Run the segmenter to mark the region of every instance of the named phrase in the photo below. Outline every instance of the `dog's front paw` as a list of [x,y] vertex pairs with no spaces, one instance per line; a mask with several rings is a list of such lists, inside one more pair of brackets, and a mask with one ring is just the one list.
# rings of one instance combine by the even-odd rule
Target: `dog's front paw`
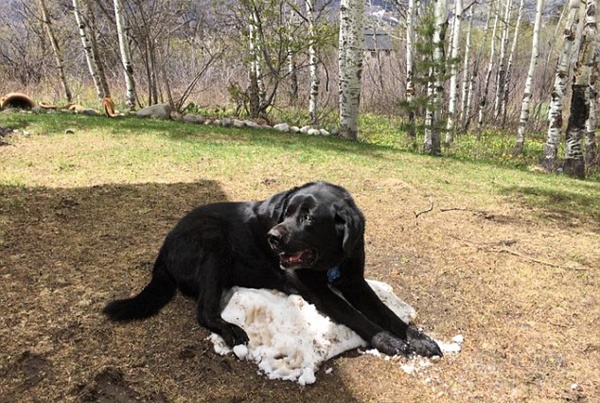
[[231,323],[223,332],[222,336],[228,346],[232,348],[238,345],[245,345],[248,343],[249,339],[246,332],[240,327]]
[[421,356],[427,357],[438,356],[442,358],[443,354],[438,344],[421,330],[413,326],[409,326],[407,330],[407,340],[409,348],[409,352],[414,353]]
[[371,340],[371,346],[383,353],[390,356],[399,355],[399,354],[406,355],[410,354],[409,346],[407,342],[401,339],[386,331],[376,334]]

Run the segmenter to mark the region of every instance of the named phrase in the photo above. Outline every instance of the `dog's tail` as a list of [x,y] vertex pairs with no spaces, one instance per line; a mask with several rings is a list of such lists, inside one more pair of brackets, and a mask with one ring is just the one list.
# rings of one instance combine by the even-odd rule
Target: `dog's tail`
[[102,312],[112,321],[128,321],[145,319],[158,313],[175,295],[177,288],[175,283],[166,270],[164,252],[161,250],[157,259],[154,267],[151,281],[139,294],[131,298],[118,300],[113,301],[106,305]]

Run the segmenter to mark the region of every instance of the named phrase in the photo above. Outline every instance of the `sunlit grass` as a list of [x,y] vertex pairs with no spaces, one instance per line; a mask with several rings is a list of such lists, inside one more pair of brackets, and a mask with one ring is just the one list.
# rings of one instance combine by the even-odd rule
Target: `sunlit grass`
[[[15,136],[15,146],[0,150],[0,186],[89,186],[106,183],[172,182],[204,179],[228,182],[237,186],[248,186],[267,179],[275,178],[283,188],[308,180],[322,179],[345,183],[348,187],[361,188],[365,184],[399,180],[425,192],[445,194],[452,198],[484,204],[497,203],[500,197],[559,214],[578,214],[600,221],[600,187],[595,176],[585,181],[575,180],[562,175],[549,175],[530,171],[528,167],[536,164],[542,143],[533,139],[528,142],[523,155],[516,158],[512,156],[512,137],[486,131],[479,142],[471,135],[457,135],[454,145],[443,150],[445,157],[430,157],[421,154],[420,147],[407,142],[391,119],[362,120],[363,136],[358,143],[331,137],[296,135],[261,129],[240,129],[126,118],[115,119],[68,115],[9,115],[4,124],[31,132],[31,137]],[[65,134],[66,128],[74,130],[74,134]]]

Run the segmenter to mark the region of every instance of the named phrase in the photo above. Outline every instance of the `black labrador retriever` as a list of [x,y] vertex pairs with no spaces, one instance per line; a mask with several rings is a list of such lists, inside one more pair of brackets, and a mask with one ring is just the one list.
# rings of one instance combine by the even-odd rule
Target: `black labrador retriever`
[[147,318],[154,315],[174,297],[177,289],[197,300],[196,312],[198,323],[221,336],[229,346],[246,343],[249,339],[243,329],[222,319],[221,295],[233,286],[276,289],[289,294],[294,292],[316,306],[319,311],[352,329],[375,348],[388,355],[405,354],[416,354],[424,356],[442,356],[439,345],[414,326],[410,326],[395,315],[376,295],[364,279],[364,216],[348,192],[342,187],[324,182],[314,182],[279,193],[263,201],[253,202],[229,202],[203,205],[188,213],[167,236],[155,262],[151,281],[136,297],[110,302],[102,311],[113,321],[127,321]]

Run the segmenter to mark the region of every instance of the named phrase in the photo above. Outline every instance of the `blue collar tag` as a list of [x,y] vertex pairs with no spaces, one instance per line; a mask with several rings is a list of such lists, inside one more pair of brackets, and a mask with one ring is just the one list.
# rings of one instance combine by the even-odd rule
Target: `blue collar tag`
[[335,266],[327,271],[327,279],[330,284],[333,284],[335,281],[341,277],[341,272],[339,266]]

